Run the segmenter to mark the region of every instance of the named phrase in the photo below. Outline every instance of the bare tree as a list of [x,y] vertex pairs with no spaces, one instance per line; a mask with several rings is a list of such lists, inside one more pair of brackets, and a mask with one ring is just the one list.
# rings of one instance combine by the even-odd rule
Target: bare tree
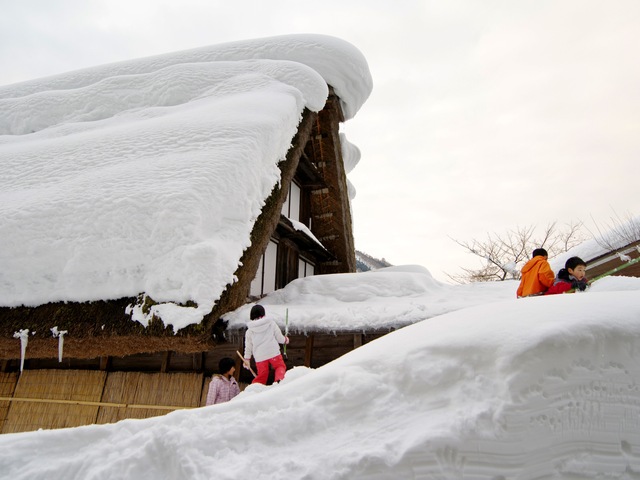
[[449,278],[458,283],[497,281],[503,281],[507,279],[520,279],[519,266],[529,259],[532,251],[536,248],[546,248],[550,258],[566,251],[582,242],[584,238],[581,233],[582,221],[568,223],[562,228],[558,227],[557,222],[550,223],[538,234],[534,226],[517,227],[503,234],[488,234],[485,240],[460,241],[452,238],[452,240],[469,252],[484,259],[486,264],[478,269],[462,268],[462,273],[457,275],[447,274]]
[[599,224],[592,218],[597,233],[589,232],[600,246],[610,251],[616,251],[630,244],[640,240],[640,217],[634,217],[629,213],[622,219],[618,213],[614,212],[613,216],[610,219],[610,223],[601,228]]

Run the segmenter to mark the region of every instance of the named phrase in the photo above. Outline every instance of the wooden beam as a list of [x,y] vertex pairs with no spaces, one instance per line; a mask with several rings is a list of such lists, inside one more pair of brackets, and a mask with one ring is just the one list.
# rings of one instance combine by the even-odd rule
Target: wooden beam
[[160,370],[162,374],[163,373],[166,373],[168,369],[170,363],[171,355],[171,351],[166,351],[163,356]]
[[142,409],[176,410],[181,409],[186,409],[199,408],[197,407],[166,405],[156,405],[134,404],[89,401],[73,400],[45,399],[32,398],[14,397],[5,397],[0,397],[0,401],[15,402],[38,403],[54,404],[73,405],[81,405],[107,407]]
[[194,371],[198,372],[198,373],[202,371],[203,367],[203,357],[204,353],[202,352],[198,352],[200,353],[194,353],[193,356],[193,367]]
[[105,371],[109,369],[111,365],[111,357],[109,356],[101,356],[100,359],[100,370]]
[[306,340],[305,349],[305,356],[304,365],[307,367],[311,367],[312,358],[314,342],[314,334],[307,336]]
[[354,345],[354,349],[355,349],[363,345],[363,334],[355,334],[353,335]]

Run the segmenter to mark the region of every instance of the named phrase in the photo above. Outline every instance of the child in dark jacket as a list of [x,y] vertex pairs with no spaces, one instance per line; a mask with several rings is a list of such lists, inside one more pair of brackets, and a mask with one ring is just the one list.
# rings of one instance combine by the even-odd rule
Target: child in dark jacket
[[586,264],[580,257],[571,257],[565,262],[565,267],[559,271],[553,285],[547,290],[546,295],[564,293],[572,289],[576,291],[584,291],[588,285],[586,275]]

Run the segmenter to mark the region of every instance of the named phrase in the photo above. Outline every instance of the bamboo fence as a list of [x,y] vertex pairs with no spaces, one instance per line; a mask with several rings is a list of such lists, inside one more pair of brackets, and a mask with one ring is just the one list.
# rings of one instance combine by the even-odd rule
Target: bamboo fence
[[[102,393],[106,372],[100,371],[66,370],[26,370],[19,377],[4,426],[2,432],[7,433],[30,431],[42,428],[46,429],[72,427],[95,423],[98,407],[90,404],[82,404],[82,402],[99,402]],[[16,398],[23,401],[15,401]]]
[[15,373],[0,373],[0,433],[9,433],[70,427],[99,423],[110,423],[129,418],[146,418],[165,414],[177,409],[198,407],[204,405],[209,379],[205,383],[201,373],[164,373],[112,372],[81,370],[26,370],[19,376]]
[[130,372],[111,372],[107,378],[102,399],[103,403],[125,404],[125,407],[101,406],[95,423],[112,423],[127,418],[146,418],[166,414],[178,408],[188,408],[199,407],[203,383],[203,375],[196,373],[152,373]]
[[[13,396],[17,381],[17,373],[0,373],[0,397],[11,397]],[[10,405],[10,401],[0,401],[0,433],[3,432],[4,427]]]

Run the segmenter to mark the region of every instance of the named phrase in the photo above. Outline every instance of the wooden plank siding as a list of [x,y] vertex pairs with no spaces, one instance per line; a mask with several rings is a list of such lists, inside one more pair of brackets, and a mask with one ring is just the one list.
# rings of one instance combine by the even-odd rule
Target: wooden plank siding
[[[640,255],[636,247],[640,246],[640,241],[636,241],[620,249],[616,252],[610,252],[587,261],[587,277],[591,279],[624,264],[617,254],[617,252],[628,256],[633,259],[638,258]],[[619,276],[640,277],[640,262],[613,274],[613,276]]]

